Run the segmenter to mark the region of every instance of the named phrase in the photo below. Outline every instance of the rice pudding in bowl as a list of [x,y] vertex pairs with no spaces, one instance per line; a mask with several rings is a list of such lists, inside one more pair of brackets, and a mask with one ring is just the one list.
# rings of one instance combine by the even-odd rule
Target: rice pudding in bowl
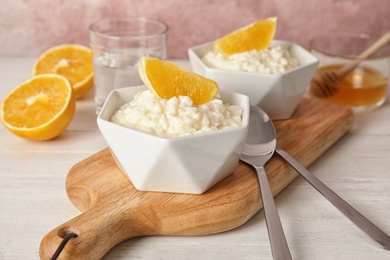
[[[273,40],[266,51],[250,51],[247,53],[234,54],[226,58],[217,57],[210,63],[210,55],[219,56],[214,53],[213,42],[210,42],[190,48],[188,51],[189,57],[193,71],[216,81],[221,89],[225,89],[231,91],[241,93],[249,96],[251,105],[255,105],[261,107],[273,120],[286,119],[291,117],[306,89],[318,66],[318,59],[307,50],[296,44],[288,41],[277,40]],[[221,65],[221,63],[229,63],[229,65]],[[250,60],[244,60],[247,56]]]
[[154,100],[154,96],[149,93],[146,86],[139,86],[114,90],[109,96],[98,116],[97,120],[100,131],[108,144],[111,152],[119,168],[127,175],[134,186],[139,190],[148,191],[171,192],[201,194],[235,171],[238,164],[242,146],[247,134],[249,119],[249,98],[244,95],[220,89],[220,99],[214,99],[206,104],[195,106],[185,97],[172,98],[168,100]]
[[253,50],[241,53],[237,53],[227,56],[215,50],[211,50],[203,56],[202,61],[211,68],[241,71],[270,74],[280,74],[296,68],[300,65],[296,58],[291,56],[290,52],[280,46],[272,47],[262,50]]
[[192,100],[187,96],[173,97],[169,99],[162,99],[155,96],[147,89],[136,94],[133,100],[123,105],[115,112],[110,121],[136,130],[162,137],[168,138],[172,138],[206,132],[234,127],[239,127],[242,123],[242,109],[241,107],[228,104],[219,99],[214,99],[209,102],[198,106],[194,106]]

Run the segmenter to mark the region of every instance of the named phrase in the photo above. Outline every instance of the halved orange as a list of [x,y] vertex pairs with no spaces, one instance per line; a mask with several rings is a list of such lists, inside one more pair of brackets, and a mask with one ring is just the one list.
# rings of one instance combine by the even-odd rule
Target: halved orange
[[67,44],[61,45],[49,49],[40,55],[35,62],[33,66],[33,75],[52,73],[61,75],[68,79],[73,88],[76,99],[80,98],[90,91],[93,86],[93,74],[92,53],[91,49],[81,45],[73,44]]
[[184,70],[179,67],[175,64],[171,62],[161,60],[147,56],[144,56],[139,60],[138,65],[139,74],[142,80],[152,93],[161,98],[169,99],[175,96],[177,97],[182,96],[189,96],[192,100],[194,105],[200,105],[208,102],[216,95],[219,88],[216,82],[193,72]]
[[232,32],[221,38],[216,40],[213,45],[214,49],[228,56],[237,53],[245,52],[253,50],[263,50],[267,48],[273,39],[276,29],[277,17],[272,17],[267,19],[258,21],[239,29]]
[[1,120],[7,129],[19,136],[35,140],[49,140],[61,134],[71,121],[75,112],[75,99],[72,87],[68,80],[62,76],[54,74],[43,74],[34,77],[20,84],[11,91],[1,102]]

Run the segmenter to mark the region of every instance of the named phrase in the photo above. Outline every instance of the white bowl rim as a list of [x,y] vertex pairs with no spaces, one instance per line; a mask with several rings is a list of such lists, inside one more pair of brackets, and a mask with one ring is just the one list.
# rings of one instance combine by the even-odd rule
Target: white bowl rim
[[[172,142],[182,141],[187,139],[200,138],[205,135],[209,136],[214,135],[218,135],[221,133],[241,130],[247,128],[249,124],[249,112],[250,110],[249,97],[243,94],[235,92],[222,89],[219,89],[218,92],[229,93],[237,96],[241,96],[246,99],[248,105],[246,110],[243,106],[242,122],[241,126],[215,130],[193,134],[177,137],[165,137],[159,136],[144,132],[131,128],[117,124],[106,119],[102,118],[102,115],[105,110],[107,106],[106,101],[104,104],[98,115],[97,120],[103,122],[114,125],[117,127],[124,129],[129,132],[133,132],[141,135],[145,135],[157,139]],[[137,85],[139,86],[134,86],[117,89],[112,90],[106,100],[109,101],[114,93],[122,92],[127,90],[136,88],[145,90],[148,88],[144,85]],[[120,104],[118,108],[124,104]]]
[[293,45],[307,52],[307,54],[311,56],[312,57],[312,61],[302,66],[301,65],[297,67],[284,72],[279,74],[273,74],[256,72],[252,72],[235,70],[219,69],[210,67],[206,65],[195,51],[197,49],[207,46],[212,45],[215,41],[211,41],[194,46],[189,48],[188,51],[193,53],[196,58],[197,59],[199,64],[206,70],[210,71],[211,72],[223,73],[228,72],[233,74],[242,75],[249,75],[258,77],[261,76],[265,77],[276,78],[289,74],[294,73],[294,71],[299,70],[304,67],[312,65],[316,63],[320,60],[316,57],[307,50],[298,44],[295,43],[290,41],[284,40],[278,40],[274,39],[271,43],[283,43],[289,45],[289,48]]

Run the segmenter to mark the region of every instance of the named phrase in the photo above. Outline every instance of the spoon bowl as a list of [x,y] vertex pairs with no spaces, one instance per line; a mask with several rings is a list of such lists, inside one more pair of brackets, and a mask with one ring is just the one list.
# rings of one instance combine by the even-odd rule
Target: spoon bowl
[[274,259],[292,259],[283,230],[273,197],[265,170],[264,166],[271,158],[276,148],[276,133],[272,122],[266,113],[256,106],[251,106],[250,113],[248,134],[242,149],[242,153],[240,159],[244,162],[254,167],[256,170],[258,178],[267,226],[272,252]]

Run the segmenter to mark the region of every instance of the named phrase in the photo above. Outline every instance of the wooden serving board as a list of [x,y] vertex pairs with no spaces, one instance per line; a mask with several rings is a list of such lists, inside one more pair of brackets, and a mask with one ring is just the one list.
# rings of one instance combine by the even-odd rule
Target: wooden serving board
[[[74,232],[79,236],[70,240],[58,259],[100,259],[113,247],[122,241],[136,236],[157,235],[203,235],[230,230],[243,224],[262,208],[257,178],[254,170],[249,166],[240,162],[235,172],[201,195],[180,194],[175,193],[144,192],[136,190],[129,179],[118,169],[108,148],[74,165],[68,174],[66,182],[66,191],[72,203],[83,213],[51,231],[41,240],[40,251],[41,259],[49,259],[53,254],[67,233]],[[353,113],[348,108],[303,98],[291,119],[274,122],[278,138],[278,145],[306,167],[310,165],[349,130],[353,122]],[[299,175],[288,164],[275,155],[266,166],[266,169],[274,197]]]

